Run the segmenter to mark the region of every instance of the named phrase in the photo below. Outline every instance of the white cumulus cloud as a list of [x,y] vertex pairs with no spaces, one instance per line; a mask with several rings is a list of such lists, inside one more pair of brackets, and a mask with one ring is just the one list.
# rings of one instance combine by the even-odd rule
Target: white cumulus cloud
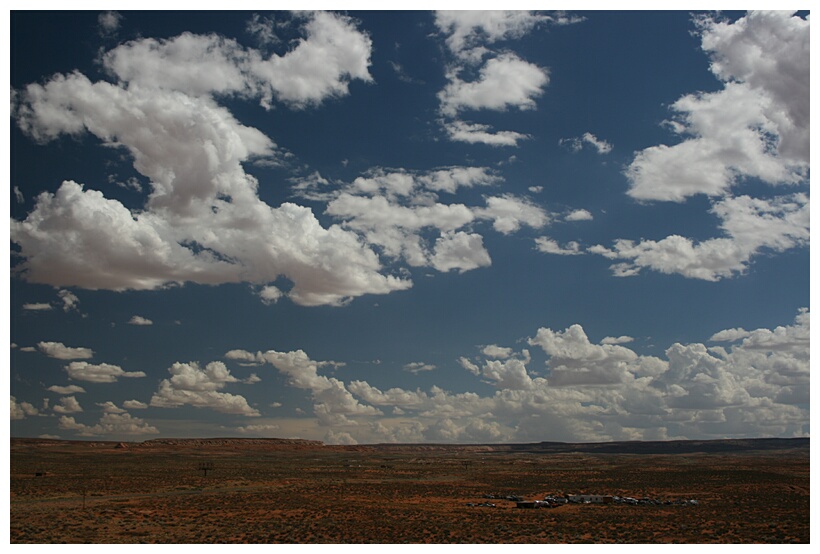
[[131,325],[144,326],[148,326],[153,325],[153,321],[138,315],[134,315],[127,323]]
[[14,396],[10,396],[10,420],[21,420],[31,416],[35,416],[39,414],[39,411],[31,404],[27,402],[17,400]]
[[677,116],[671,127],[686,138],[673,146],[662,145],[650,147],[638,153],[626,172],[630,185],[629,194],[637,199],[681,201],[694,194],[721,195],[740,179],[752,176],[770,184],[797,183],[806,180],[809,161],[809,21],[785,11],[775,12],[752,12],[732,23],[709,17],[700,18],[699,25],[703,49],[712,57],[711,70],[725,85],[717,92],[686,95],[671,106]]
[[210,409],[223,413],[257,417],[261,415],[259,411],[251,407],[243,396],[220,391],[228,384],[237,383],[238,379],[234,377],[222,362],[211,362],[202,369],[197,362],[184,363],[176,362],[168,370],[171,375],[171,379],[163,379],[150,401],[151,407],[174,408],[182,406],[190,406]]
[[128,372],[116,365],[104,363],[98,364],[93,364],[83,361],[75,361],[65,366],[65,369],[71,379],[76,380],[97,383],[112,383],[117,382],[119,378],[139,378],[147,376],[143,371]]
[[543,89],[549,82],[548,71],[509,53],[491,59],[486,62],[475,81],[462,81],[455,73],[449,76],[449,82],[439,94],[442,114],[449,116],[454,116],[461,111],[486,109],[503,111],[512,108],[526,110],[535,108],[535,99],[543,93]]
[[310,209],[288,203],[273,208],[258,199],[256,179],[245,172],[242,162],[278,156],[274,142],[256,129],[242,125],[211,95],[231,93],[247,96],[275,97],[297,108],[347,93],[347,78],[368,79],[370,40],[345,16],[321,12],[299,15],[307,36],[287,55],[265,59],[225,38],[187,34],[163,41],[142,39],[122,45],[103,56],[105,66],[121,79],[119,83],[93,82],[79,73],[58,76],[15,92],[14,115],[19,128],[40,143],[90,132],[107,146],[118,148],[131,155],[135,169],[149,180],[151,191],[143,208],[133,210],[95,190],[68,180],[54,193],[41,193],[27,219],[11,221],[12,241],[19,246],[21,262],[14,270],[31,282],[91,289],[155,289],[175,283],[193,282],[207,284],[246,282],[265,287],[282,276],[294,283],[287,296],[302,305],[342,304],[354,297],[406,289],[411,282],[383,273],[377,253],[362,245],[357,236],[338,227],[322,228]]
[[74,396],[69,396],[60,398],[59,403],[53,407],[53,411],[57,413],[64,414],[78,413],[84,411]]
[[87,359],[93,357],[93,350],[83,347],[68,347],[59,342],[52,342],[40,341],[37,346],[41,352],[52,358],[68,360],[75,359]]
[[120,414],[112,413],[105,413],[96,424],[90,426],[76,421],[74,417],[64,415],[59,418],[58,427],[65,430],[76,431],[79,436],[91,437],[96,436],[119,437],[148,435],[160,433],[158,429],[139,418],[134,417],[127,413]]
[[67,395],[87,392],[81,387],[76,385],[62,386],[54,385],[47,388],[48,391],[54,392],[61,395]]

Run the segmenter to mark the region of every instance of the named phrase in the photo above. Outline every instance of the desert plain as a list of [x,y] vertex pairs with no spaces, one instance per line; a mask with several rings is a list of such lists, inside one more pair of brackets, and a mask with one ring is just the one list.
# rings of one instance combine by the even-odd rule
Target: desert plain
[[[313,441],[277,439],[160,439],[131,443],[11,438],[9,539],[12,544],[138,543],[187,544],[269,543],[310,544],[341,543],[496,543],[625,543],[629,544],[704,543],[810,543],[809,439],[769,439],[724,441],[584,444],[542,443],[527,445],[382,445],[332,446]],[[506,496],[532,500],[575,494],[591,494],[652,500],[636,505],[621,503],[568,504],[553,508],[523,509]]]

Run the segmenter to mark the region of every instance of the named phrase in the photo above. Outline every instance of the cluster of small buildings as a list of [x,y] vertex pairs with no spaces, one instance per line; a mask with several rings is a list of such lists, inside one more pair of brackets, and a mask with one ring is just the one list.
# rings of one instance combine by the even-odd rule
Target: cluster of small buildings
[[521,508],[553,508],[570,503],[577,504],[615,504],[638,505],[697,505],[698,501],[694,499],[686,500],[662,500],[646,497],[638,499],[630,497],[623,497],[612,495],[592,495],[580,494],[578,495],[565,495],[561,496],[547,495],[544,500],[522,501],[516,501],[516,507]]
[[[517,508],[529,509],[542,508],[554,508],[568,504],[613,504],[636,505],[697,505],[698,501],[693,499],[687,500],[680,499],[676,500],[662,500],[646,497],[639,498],[625,497],[613,495],[591,495],[587,494],[565,495],[548,495],[542,500],[524,500],[521,496],[513,495],[484,494],[484,499],[491,499],[504,500],[515,502]],[[494,503],[485,502],[475,503],[470,502],[466,506],[473,507],[497,507]]]

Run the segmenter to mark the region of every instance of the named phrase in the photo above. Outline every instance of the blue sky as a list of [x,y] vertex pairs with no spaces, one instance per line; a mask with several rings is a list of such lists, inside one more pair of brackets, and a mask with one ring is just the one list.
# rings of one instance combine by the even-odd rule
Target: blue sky
[[805,13],[576,12],[12,12],[11,16],[10,383],[11,435],[123,440],[189,436],[301,437],[335,443],[656,440],[809,435],[809,20]]

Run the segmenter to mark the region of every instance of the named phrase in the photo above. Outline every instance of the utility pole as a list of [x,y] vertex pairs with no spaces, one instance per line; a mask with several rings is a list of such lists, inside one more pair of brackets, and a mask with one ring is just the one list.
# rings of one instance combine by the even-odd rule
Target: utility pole
[[214,466],[213,462],[200,462],[198,468],[199,470],[203,471],[204,477],[207,477],[207,474],[208,470],[213,470]]

